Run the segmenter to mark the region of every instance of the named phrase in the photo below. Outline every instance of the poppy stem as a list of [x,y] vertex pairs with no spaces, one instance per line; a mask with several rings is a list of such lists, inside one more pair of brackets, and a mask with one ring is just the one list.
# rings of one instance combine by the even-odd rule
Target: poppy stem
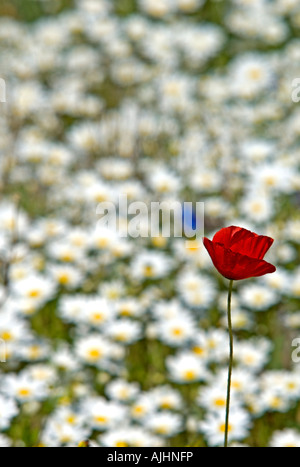
[[225,430],[224,447],[228,447],[228,442],[229,420],[230,398],[231,383],[231,379],[233,363],[233,335],[232,331],[231,312],[231,300],[233,285],[233,280],[230,280],[229,286],[228,299],[228,307],[227,311],[228,319],[229,343],[230,344],[229,363],[228,373],[227,392],[226,407]]

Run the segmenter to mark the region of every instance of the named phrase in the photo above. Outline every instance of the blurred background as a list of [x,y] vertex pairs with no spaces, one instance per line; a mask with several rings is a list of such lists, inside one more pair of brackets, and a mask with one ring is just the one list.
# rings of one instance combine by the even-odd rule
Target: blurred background
[[[300,237],[300,119],[299,53],[300,4],[295,0],[13,0],[0,0],[0,254],[1,266],[0,317],[0,446],[75,446],[88,439],[92,446],[223,446],[228,354],[226,310],[228,282],[216,272],[198,234],[186,239],[184,228],[181,236],[151,236],[148,215],[140,215],[136,228],[140,235],[125,234],[132,218],[119,210],[120,197],[126,195],[128,203],[141,202],[150,210],[151,202],[164,202],[168,209],[176,202],[205,203],[204,235],[210,238],[223,226],[237,225],[275,239],[266,259],[277,267],[276,273],[250,280],[235,282],[232,306],[235,347],[229,439],[232,446],[300,447],[300,311],[299,307],[300,287],[299,247]],[[116,207],[117,229],[99,224],[99,205],[109,203]]]

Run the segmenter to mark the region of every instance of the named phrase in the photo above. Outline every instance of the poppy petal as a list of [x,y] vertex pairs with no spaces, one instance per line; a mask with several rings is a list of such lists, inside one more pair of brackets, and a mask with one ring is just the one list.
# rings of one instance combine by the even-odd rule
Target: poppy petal
[[217,232],[214,236],[212,241],[215,242],[223,244],[226,248],[229,248],[231,244],[232,239],[235,234],[245,229],[235,226],[231,226],[229,227],[223,228]]
[[203,241],[207,250],[211,257],[213,263],[217,270],[225,277],[232,280],[240,280],[264,275],[270,273],[275,272],[276,268],[271,264],[261,259],[254,258],[235,252],[230,249],[226,248],[222,244],[211,241],[205,237]]
[[258,259],[262,259],[273,243],[275,241],[270,237],[265,236],[261,236],[251,233],[245,238],[240,239],[230,246],[230,248],[232,251],[240,253],[250,257]]
[[216,242],[224,245],[225,248],[229,248],[233,251],[238,252],[247,256],[259,259],[263,259],[264,256],[274,241],[271,237],[260,235],[243,228],[235,226],[231,226],[222,229],[215,234],[213,238],[213,242]]

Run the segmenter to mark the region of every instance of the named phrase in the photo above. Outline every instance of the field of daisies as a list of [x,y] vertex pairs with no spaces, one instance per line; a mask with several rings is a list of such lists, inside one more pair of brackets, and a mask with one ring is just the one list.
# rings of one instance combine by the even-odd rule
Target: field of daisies
[[[97,206],[105,201],[117,204],[120,196],[125,194],[130,202],[205,202],[205,236],[211,239],[219,229],[234,224],[275,239],[267,258],[278,269],[273,274],[234,283],[232,314],[234,334],[234,360],[229,431],[229,446],[262,447],[300,447],[300,268],[300,104],[293,97],[293,80],[300,77],[300,3],[296,0],[12,0],[0,4],[0,91],[0,257],[1,261],[0,318],[0,447],[74,447],[86,439],[94,447],[214,447],[223,445],[228,358],[228,335],[226,315],[228,281],[217,272],[200,238],[192,239],[147,235],[147,223],[140,226],[145,235],[134,238],[108,227],[99,227]],[[120,217],[121,230],[128,220]]]

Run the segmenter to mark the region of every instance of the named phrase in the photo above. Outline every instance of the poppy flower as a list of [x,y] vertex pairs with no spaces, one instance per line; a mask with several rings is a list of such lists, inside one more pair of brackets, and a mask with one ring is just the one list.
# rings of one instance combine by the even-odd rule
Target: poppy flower
[[222,229],[215,234],[212,241],[207,238],[202,239],[216,269],[226,278],[232,280],[240,280],[252,277],[256,277],[275,272],[276,270],[275,266],[263,260],[263,258],[273,243],[273,239],[267,236],[259,235],[241,227],[231,226]]

